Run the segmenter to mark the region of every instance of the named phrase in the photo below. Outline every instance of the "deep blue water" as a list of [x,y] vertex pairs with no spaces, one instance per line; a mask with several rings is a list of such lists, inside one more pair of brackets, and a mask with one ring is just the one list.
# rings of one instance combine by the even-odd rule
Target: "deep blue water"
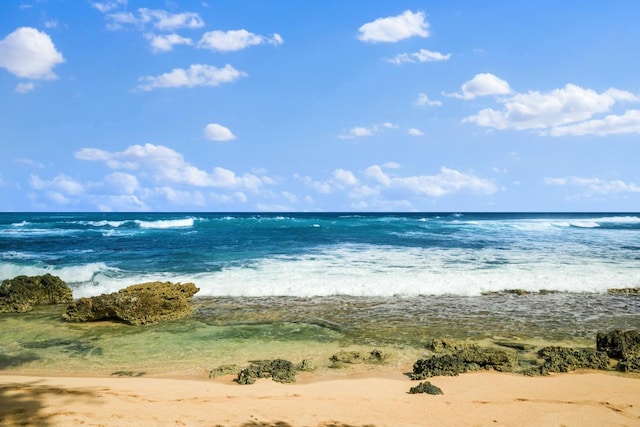
[[569,292],[603,292],[612,287],[640,287],[640,214],[544,214],[450,213],[370,214],[321,213],[272,214],[132,213],[1,213],[0,218],[0,280],[23,274],[33,275],[48,272],[59,276],[74,288],[74,296],[87,296],[113,291],[132,284],[154,280],[193,281],[201,288],[199,295],[294,296],[334,295],[375,296],[404,295],[478,295],[484,292],[518,288],[534,291],[545,289]]

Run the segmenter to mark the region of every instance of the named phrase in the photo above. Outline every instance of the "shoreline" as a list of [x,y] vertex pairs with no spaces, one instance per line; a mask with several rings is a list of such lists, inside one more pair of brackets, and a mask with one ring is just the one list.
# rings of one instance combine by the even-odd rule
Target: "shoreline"
[[16,375],[8,371],[0,372],[0,422],[4,425],[25,425],[64,426],[70,425],[111,426],[169,425],[246,427],[251,426],[298,427],[302,426],[343,427],[367,426],[474,425],[527,426],[560,425],[573,426],[640,425],[640,376],[587,370],[541,377],[533,377],[488,371],[468,373],[452,377],[432,377],[431,382],[443,390],[444,395],[408,394],[409,388],[418,384],[400,372],[376,369],[368,372],[354,372],[343,376],[310,374],[301,376],[300,381],[290,384],[277,383],[269,379],[259,379],[254,385],[242,386],[232,382],[233,376],[220,377],[213,380],[169,377],[37,376]]

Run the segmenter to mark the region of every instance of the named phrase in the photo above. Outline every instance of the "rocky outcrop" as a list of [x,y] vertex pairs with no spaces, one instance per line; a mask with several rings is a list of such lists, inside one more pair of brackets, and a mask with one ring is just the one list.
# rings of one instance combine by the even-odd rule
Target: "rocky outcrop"
[[284,383],[291,383],[296,381],[296,369],[293,363],[289,361],[281,359],[273,359],[275,360],[257,361],[252,362],[250,366],[241,370],[238,374],[236,382],[243,385],[252,384],[259,378],[270,378],[274,381]]
[[105,320],[112,320],[125,322],[134,325],[141,325],[174,320],[188,316],[194,311],[191,302],[191,297],[200,290],[193,283],[179,284],[174,284],[170,282],[150,282],[142,284],[130,286],[115,293],[102,295],[89,298],[82,298],[69,305],[63,317],[65,320],[77,322]]
[[640,357],[640,332],[636,330],[623,331],[619,330],[615,330],[607,333],[603,332],[598,333],[596,338],[597,350],[606,352],[611,357],[616,359],[625,360]]
[[482,369],[491,369],[501,371],[512,371],[514,362],[513,355],[504,350],[490,347],[484,348],[473,346],[459,350],[450,354],[436,355],[429,358],[420,359],[414,363],[413,371],[410,377],[415,380],[420,380],[435,376],[455,376],[470,371],[476,371]]
[[554,346],[549,346],[539,350],[538,355],[544,359],[544,363],[539,368],[540,374],[545,375],[557,372],[568,372],[580,369],[588,369],[605,370],[609,368],[609,358],[606,352],[599,351],[591,348],[581,348],[577,349]]
[[68,285],[58,277],[50,274],[46,274],[41,276],[18,276],[12,279],[4,280],[0,286],[0,312],[26,312],[32,310],[35,305],[45,305],[69,303],[73,300],[72,292]]

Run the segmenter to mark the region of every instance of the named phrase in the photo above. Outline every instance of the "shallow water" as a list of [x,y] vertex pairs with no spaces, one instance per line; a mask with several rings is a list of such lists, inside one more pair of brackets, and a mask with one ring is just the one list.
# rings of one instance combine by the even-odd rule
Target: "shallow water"
[[549,343],[594,347],[596,332],[617,329],[640,329],[640,298],[633,296],[602,294],[567,294],[561,293],[520,295],[500,293],[475,297],[447,296],[388,297],[360,297],[340,296],[307,298],[287,297],[204,297],[194,298],[195,312],[190,318],[158,325],[136,326],[113,322],[69,323],[60,318],[65,306],[38,307],[32,312],[20,314],[0,314],[0,369],[33,374],[57,374],[108,375],[119,370],[132,373],[189,375],[205,377],[210,369],[223,364],[243,364],[255,359],[285,358],[297,362],[309,358],[322,369],[327,367],[330,355],[341,349],[364,349],[381,348],[392,354],[391,366],[405,366],[425,351],[425,344],[436,337],[489,343],[493,340],[516,340],[541,346]]

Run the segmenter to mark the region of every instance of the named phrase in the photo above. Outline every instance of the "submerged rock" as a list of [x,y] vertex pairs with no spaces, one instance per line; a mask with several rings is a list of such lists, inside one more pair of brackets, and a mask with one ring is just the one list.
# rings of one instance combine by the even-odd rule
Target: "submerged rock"
[[68,285],[58,277],[50,274],[46,274],[41,276],[18,276],[12,279],[4,280],[0,286],[0,312],[26,312],[32,310],[35,305],[42,305],[61,304],[73,301],[72,292]]
[[623,331],[619,330],[615,330],[607,333],[603,332],[597,333],[596,342],[598,351],[603,351],[607,353],[609,357],[617,359],[624,360],[640,357],[640,332],[636,330]]
[[375,349],[368,353],[358,351],[341,351],[331,356],[330,360],[332,363],[330,367],[337,368],[342,367],[346,364],[358,364],[362,363],[379,364],[384,363],[389,355],[379,350]]
[[80,322],[85,321],[110,320],[122,321],[134,325],[139,325],[155,323],[179,319],[189,315],[194,311],[191,302],[191,297],[200,290],[193,283],[179,284],[174,284],[170,282],[150,282],[131,286],[114,293],[88,298],[81,298],[68,306],[66,312],[63,316],[64,320]]
[[423,382],[414,387],[410,387],[409,394],[413,394],[424,393],[432,395],[442,395],[443,391],[438,387],[434,385],[427,381],[428,382]]

